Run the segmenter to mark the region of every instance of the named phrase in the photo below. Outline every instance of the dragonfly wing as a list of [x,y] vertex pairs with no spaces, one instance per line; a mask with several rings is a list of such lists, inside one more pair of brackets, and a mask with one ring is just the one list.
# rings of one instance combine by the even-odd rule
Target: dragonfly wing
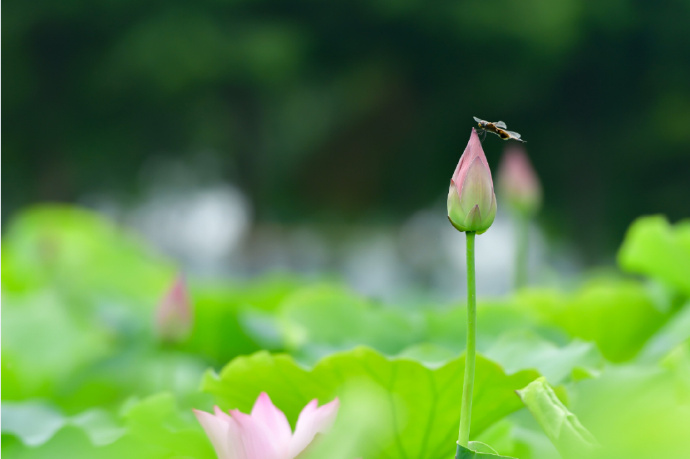
[[473,117],[474,120],[478,123],[485,123],[487,122],[476,117]]
[[506,131],[506,133],[508,133],[510,137],[516,139],[516,140],[520,140],[521,139],[521,135],[519,133],[512,131]]
[[507,127],[505,123],[506,122],[501,121],[497,121],[499,122],[494,123],[496,127],[504,129],[508,128]]

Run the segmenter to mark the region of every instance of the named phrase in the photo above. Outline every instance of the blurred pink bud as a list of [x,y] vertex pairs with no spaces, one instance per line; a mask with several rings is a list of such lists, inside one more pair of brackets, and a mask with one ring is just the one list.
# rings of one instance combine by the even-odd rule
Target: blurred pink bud
[[191,301],[184,278],[179,275],[161,301],[156,312],[156,329],[158,336],[161,341],[174,343],[184,340],[190,333],[192,326],[193,314]]
[[491,172],[478,136],[473,127],[470,139],[463,153],[452,177],[448,197],[448,217],[454,227],[460,231],[471,231],[480,234],[486,231],[493,223],[497,209]]
[[294,434],[286,417],[281,410],[275,407],[267,394],[263,391],[256,400],[250,415],[242,413],[237,410],[230,410],[228,415],[216,406],[213,414],[194,409],[195,414],[213,445],[219,459],[292,459],[299,455],[313,441],[317,434],[327,432],[335,420],[339,406],[338,398],[318,408],[317,399],[313,400],[306,405],[298,417]]
[[506,148],[499,170],[499,177],[498,182],[501,198],[506,200],[510,206],[519,212],[528,215],[532,215],[538,211],[541,206],[542,200],[542,189],[538,178],[523,147],[519,145],[511,145]]

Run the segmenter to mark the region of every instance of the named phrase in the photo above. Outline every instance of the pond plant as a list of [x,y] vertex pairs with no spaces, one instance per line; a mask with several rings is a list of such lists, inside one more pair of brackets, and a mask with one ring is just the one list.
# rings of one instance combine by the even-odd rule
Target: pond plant
[[448,217],[451,223],[458,231],[465,232],[466,236],[467,286],[467,338],[465,367],[459,432],[457,458],[464,457],[469,445],[471,412],[475,372],[476,346],[476,292],[475,269],[475,236],[488,230],[494,220],[497,209],[496,198],[490,169],[476,131],[473,127],[468,144],[459,161],[451,180],[448,198]]
[[[27,209],[7,223],[2,246],[2,454],[6,458],[259,459],[284,458],[313,459],[434,459],[467,458],[568,459],[687,459],[690,444],[690,222],[669,223],[663,216],[646,216],[633,221],[618,251],[616,269],[586,272],[563,287],[526,285],[499,299],[476,295],[474,239],[492,226],[497,208],[491,172],[475,130],[452,176],[448,197],[448,219],[466,237],[467,300],[440,305],[427,298],[411,300],[414,307],[386,304],[358,294],[334,278],[307,279],[291,274],[268,274],[245,280],[213,280],[179,276],[180,268],[113,221],[80,207],[50,204]],[[516,188],[506,185],[498,196],[507,208],[524,182]],[[533,188],[529,216],[538,209]]]
[[233,409],[228,414],[216,406],[213,414],[195,409],[195,414],[211,441],[219,459],[248,459],[252,458],[275,459],[291,459],[296,457],[309,446],[317,434],[327,432],[332,425],[337,414],[339,403],[337,397],[334,401],[317,408],[317,400],[310,401],[300,413],[297,420],[294,435],[285,414],[277,408],[266,393],[262,392],[257,399],[249,415]]
[[542,201],[542,188],[538,177],[532,166],[524,146],[514,143],[506,146],[499,168],[498,177],[498,191],[503,203],[509,208],[513,216],[516,229],[516,249],[514,273],[515,279],[514,284],[516,289],[526,287],[528,280],[528,262],[529,228],[530,223],[541,207]]

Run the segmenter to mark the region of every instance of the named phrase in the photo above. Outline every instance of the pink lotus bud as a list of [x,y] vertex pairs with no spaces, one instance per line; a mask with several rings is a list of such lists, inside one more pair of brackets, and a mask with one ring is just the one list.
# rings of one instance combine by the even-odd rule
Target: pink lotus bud
[[452,176],[447,203],[448,207],[448,217],[453,226],[460,231],[476,232],[480,234],[486,231],[493,223],[496,213],[496,199],[490,170],[478,136],[473,127],[469,142]]
[[519,145],[511,145],[506,148],[499,170],[499,177],[498,182],[501,198],[506,200],[510,206],[520,213],[527,215],[532,215],[538,211],[541,206],[542,200],[542,191],[540,182],[532,166],[524,148]]
[[236,410],[230,410],[228,415],[217,407],[214,408],[215,414],[194,410],[195,414],[213,445],[219,459],[293,459],[306,449],[318,434],[327,432],[335,420],[339,406],[338,398],[318,408],[317,399],[311,400],[300,413],[293,435],[289,422],[282,411],[275,407],[267,394],[263,391],[257,399],[249,416]]
[[173,343],[183,341],[189,334],[192,327],[192,305],[184,278],[180,275],[175,280],[173,284],[161,301],[156,312],[156,319],[155,323],[158,336],[161,341]]

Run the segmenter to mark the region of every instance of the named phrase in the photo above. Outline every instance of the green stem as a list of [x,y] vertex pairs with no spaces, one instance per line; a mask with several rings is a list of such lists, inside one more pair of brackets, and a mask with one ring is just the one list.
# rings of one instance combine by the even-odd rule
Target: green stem
[[466,232],[467,256],[467,340],[462,402],[461,406],[460,427],[459,431],[458,444],[467,448],[469,441],[475,365],[476,341],[476,297],[475,264],[474,250],[475,244],[475,232]]
[[528,240],[529,218],[523,215],[519,215],[516,220],[517,228],[517,240],[515,274],[515,290],[519,289],[523,287],[527,284],[528,265]]

